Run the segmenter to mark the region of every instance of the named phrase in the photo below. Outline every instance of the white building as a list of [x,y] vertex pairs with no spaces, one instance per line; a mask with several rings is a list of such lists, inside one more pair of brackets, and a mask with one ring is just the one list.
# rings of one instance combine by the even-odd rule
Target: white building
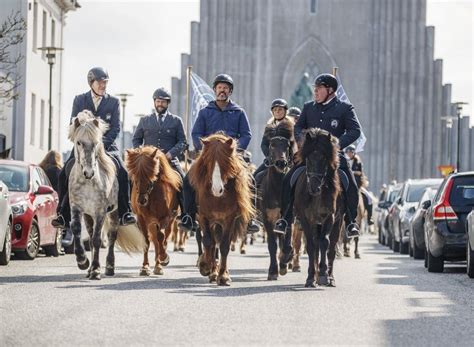
[[[14,54],[21,54],[24,58],[16,68],[21,77],[20,84],[18,88],[19,98],[11,103],[11,111],[4,110],[3,118],[12,117],[11,121],[6,119],[0,124],[0,134],[6,135],[6,148],[12,147],[12,158],[37,163],[44,157],[48,150],[49,106],[50,67],[45,51],[38,48],[50,46],[65,48],[63,44],[63,30],[67,13],[80,7],[77,0],[1,0],[0,5],[0,23],[2,23],[9,14],[20,12],[27,24],[27,31],[23,42],[15,48]],[[52,129],[51,148],[58,150],[60,139],[60,125],[63,56],[60,50],[57,54],[52,71]]]

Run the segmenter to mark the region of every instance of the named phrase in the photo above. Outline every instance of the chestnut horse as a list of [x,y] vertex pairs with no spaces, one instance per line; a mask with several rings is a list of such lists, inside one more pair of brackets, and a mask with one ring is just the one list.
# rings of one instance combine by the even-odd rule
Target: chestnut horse
[[[209,276],[210,283],[215,281],[219,285],[229,286],[231,281],[227,266],[227,258],[230,248],[231,242],[235,242],[239,238],[245,237],[248,222],[256,214],[251,202],[252,195],[251,190],[252,179],[243,160],[236,151],[237,145],[234,139],[223,134],[217,133],[201,140],[203,145],[202,151],[188,173],[190,181],[196,192],[196,201],[198,205],[198,217],[202,232],[202,242],[205,250],[199,260],[200,275]],[[216,261],[216,248],[220,249],[220,264]]]
[[146,239],[146,247],[140,275],[145,276],[150,275],[148,252],[151,240],[155,250],[155,265],[153,273],[157,275],[163,275],[162,266],[168,265],[169,257],[166,251],[167,240],[172,230],[172,226],[176,219],[178,207],[177,192],[182,184],[180,176],[173,170],[166,157],[159,149],[152,146],[145,146],[137,149],[127,150],[126,163],[132,183],[131,201],[133,210],[138,218],[138,224]]

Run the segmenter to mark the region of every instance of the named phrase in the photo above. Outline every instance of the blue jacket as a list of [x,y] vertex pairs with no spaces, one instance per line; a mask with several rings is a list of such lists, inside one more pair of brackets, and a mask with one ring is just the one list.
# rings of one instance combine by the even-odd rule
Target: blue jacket
[[223,131],[227,135],[237,139],[239,149],[246,149],[248,146],[251,139],[251,134],[248,117],[243,109],[238,105],[230,101],[224,110],[222,110],[216,105],[215,101],[211,101],[206,107],[200,110],[197,118],[192,130],[192,136],[194,147],[195,149],[200,150],[202,146],[200,140],[200,139],[213,134],[219,131]]
[[114,142],[120,132],[120,104],[118,98],[115,97],[108,94],[105,94],[100,103],[96,112],[90,91],[76,96],[73,103],[71,118],[76,117],[78,113],[84,110],[88,110],[92,112],[94,116],[99,117],[104,121],[109,124],[109,129],[103,136],[103,140],[104,146],[107,152],[118,151],[118,149]]
[[162,126],[159,125],[156,113],[145,116],[141,118],[133,136],[133,147],[136,148],[142,145],[151,145],[156,147],[166,154],[169,153],[173,159],[177,156],[182,154],[186,147],[186,137],[185,137],[183,124],[181,118],[172,114],[167,111]]
[[320,128],[329,132],[334,136],[338,138],[340,149],[347,147],[359,138],[361,132],[360,125],[356,114],[353,105],[342,101],[335,97],[326,105],[319,104],[314,101],[305,103],[300,117],[295,125],[295,136],[299,144],[303,130],[315,127]]

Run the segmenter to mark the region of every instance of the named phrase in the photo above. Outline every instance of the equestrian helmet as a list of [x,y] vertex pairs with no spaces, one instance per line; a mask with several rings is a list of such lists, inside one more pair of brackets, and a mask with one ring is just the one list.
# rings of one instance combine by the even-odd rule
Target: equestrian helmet
[[100,67],[95,67],[91,69],[90,69],[87,75],[87,79],[90,87],[94,81],[107,81],[109,80],[109,76],[106,70]]
[[171,102],[171,94],[164,88],[157,88],[153,94],[153,100],[160,99],[166,100],[169,102]]
[[325,73],[317,76],[314,83],[314,86],[323,86],[329,88],[333,88],[334,91],[336,91],[338,87],[338,82],[335,76],[331,74]]
[[297,107],[292,107],[288,109],[288,115],[294,117],[299,117],[301,114],[301,110]]
[[230,87],[231,91],[232,91],[234,86],[234,82],[231,76],[227,74],[218,74],[214,79],[213,84],[213,88],[215,88],[218,83],[227,83]]
[[288,110],[288,106],[287,101],[281,98],[279,98],[274,100],[273,99],[271,106],[271,110],[276,107],[282,107],[286,110]]
[[345,152],[355,152],[356,148],[354,145],[350,145],[346,147],[344,151]]

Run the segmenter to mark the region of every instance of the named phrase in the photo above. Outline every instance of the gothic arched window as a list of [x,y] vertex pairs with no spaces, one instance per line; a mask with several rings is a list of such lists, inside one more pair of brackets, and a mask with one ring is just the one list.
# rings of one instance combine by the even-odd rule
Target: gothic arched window
[[317,13],[318,1],[316,0],[310,0],[310,12],[311,14],[315,14]]

